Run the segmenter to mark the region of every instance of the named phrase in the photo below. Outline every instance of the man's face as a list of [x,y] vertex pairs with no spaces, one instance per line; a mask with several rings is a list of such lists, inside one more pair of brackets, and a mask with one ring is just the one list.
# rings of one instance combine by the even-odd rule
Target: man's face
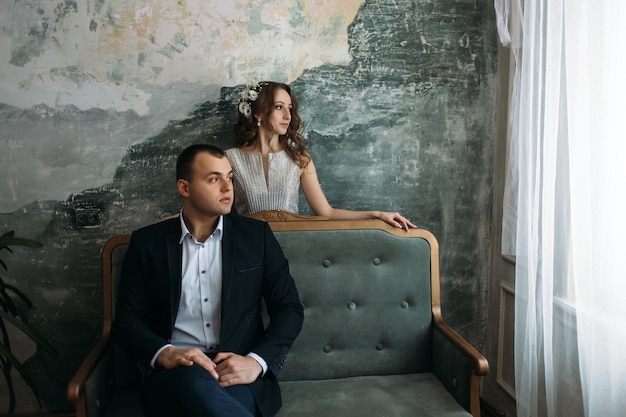
[[192,211],[197,215],[205,217],[216,217],[220,215],[227,214],[231,211],[233,200],[233,194],[232,179],[233,175],[232,168],[229,161],[226,157],[218,158],[207,152],[199,152],[196,156],[192,165],[193,171],[191,181],[180,179],[178,181],[178,189],[184,201],[184,208],[186,212]]

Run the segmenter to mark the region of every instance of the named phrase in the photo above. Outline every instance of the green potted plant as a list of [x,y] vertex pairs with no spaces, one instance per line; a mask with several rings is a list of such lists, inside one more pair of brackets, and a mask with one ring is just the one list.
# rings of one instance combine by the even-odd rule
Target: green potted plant
[[23,367],[14,354],[7,325],[9,323],[33,340],[37,345],[55,357],[59,357],[56,349],[27,322],[23,309],[18,308],[22,305],[32,309],[32,303],[28,296],[16,287],[5,282],[3,275],[8,270],[7,265],[1,258],[5,251],[12,254],[11,246],[18,246],[36,248],[43,246],[40,242],[28,239],[16,237],[13,230],[0,236],[0,367],[8,388],[9,403],[8,414],[15,413],[16,399],[12,375],[12,369],[16,370],[34,394],[41,410],[40,398],[36,386],[27,369]]

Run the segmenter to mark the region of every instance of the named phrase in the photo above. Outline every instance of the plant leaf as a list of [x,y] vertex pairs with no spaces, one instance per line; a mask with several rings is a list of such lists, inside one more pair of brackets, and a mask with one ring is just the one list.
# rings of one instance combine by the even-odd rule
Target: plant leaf
[[[5,245],[0,245],[0,253],[3,250],[5,250],[12,254],[13,254],[13,250],[9,247]],[[7,270],[6,263],[5,265],[3,261],[3,263],[4,269]]]
[[2,309],[13,316],[17,317],[18,315],[18,311],[12,299],[9,295],[5,290],[3,287],[0,292],[0,295],[2,299]]
[[[27,370],[22,365],[13,354],[10,350],[7,349],[4,345],[0,344],[0,355],[6,358],[22,377],[24,381],[31,389],[36,398],[40,408],[41,408],[41,404],[39,394],[35,384]],[[6,372],[5,375],[6,378]]]
[[12,368],[10,363],[0,354],[0,370],[1,368],[4,375],[6,383],[9,393],[9,401],[8,414],[14,413],[16,401],[14,388],[13,385],[13,381],[11,373]]
[[12,285],[8,284],[4,285],[7,290],[11,290],[15,295],[19,297],[26,306],[30,309],[32,308],[32,303],[28,296],[16,287]]
[[2,344],[3,344],[10,349],[10,341],[9,337],[4,320],[0,319],[0,330],[2,334]]
[[[9,246],[20,246],[34,248],[39,248],[44,245],[40,242],[30,239],[15,237],[14,235],[14,231],[10,231],[0,236],[0,253],[4,248],[10,253],[14,253]],[[6,263],[0,259],[0,265],[6,272],[7,267]]]
[[31,326],[21,320],[18,319],[5,312],[0,310],[0,317],[7,320],[29,337],[41,347],[57,359],[59,356],[58,352],[54,346],[42,336]]
[[17,237],[13,236],[6,236],[6,234],[0,237],[0,249],[11,246],[19,246],[35,248],[39,248],[44,245],[40,242],[35,240],[24,238]]
[[7,293],[0,289],[0,309],[1,309],[8,312],[8,306],[6,302],[6,298],[10,298],[9,297]]

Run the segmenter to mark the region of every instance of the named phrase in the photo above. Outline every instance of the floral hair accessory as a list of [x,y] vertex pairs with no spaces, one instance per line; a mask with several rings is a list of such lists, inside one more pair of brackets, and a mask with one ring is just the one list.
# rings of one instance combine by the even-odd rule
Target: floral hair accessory
[[237,97],[237,107],[239,112],[247,118],[250,119],[252,114],[252,102],[256,101],[261,90],[263,85],[265,85],[268,83],[257,83],[253,85],[248,85],[241,91],[239,93]]

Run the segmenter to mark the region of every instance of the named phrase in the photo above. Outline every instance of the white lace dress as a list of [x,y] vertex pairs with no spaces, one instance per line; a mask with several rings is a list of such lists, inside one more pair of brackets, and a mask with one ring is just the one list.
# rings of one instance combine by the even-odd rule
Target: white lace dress
[[284,210],[298,214],[298,202],[300,182],[300,168],[284,151],[268,154],[268,169],[267,182],[264,172],[262,155],[242,151],[236,148],[225,150],[234,172],[233,182],[235,199],[234,203],[237,213],[244,216],[248,216],[264,210]]

